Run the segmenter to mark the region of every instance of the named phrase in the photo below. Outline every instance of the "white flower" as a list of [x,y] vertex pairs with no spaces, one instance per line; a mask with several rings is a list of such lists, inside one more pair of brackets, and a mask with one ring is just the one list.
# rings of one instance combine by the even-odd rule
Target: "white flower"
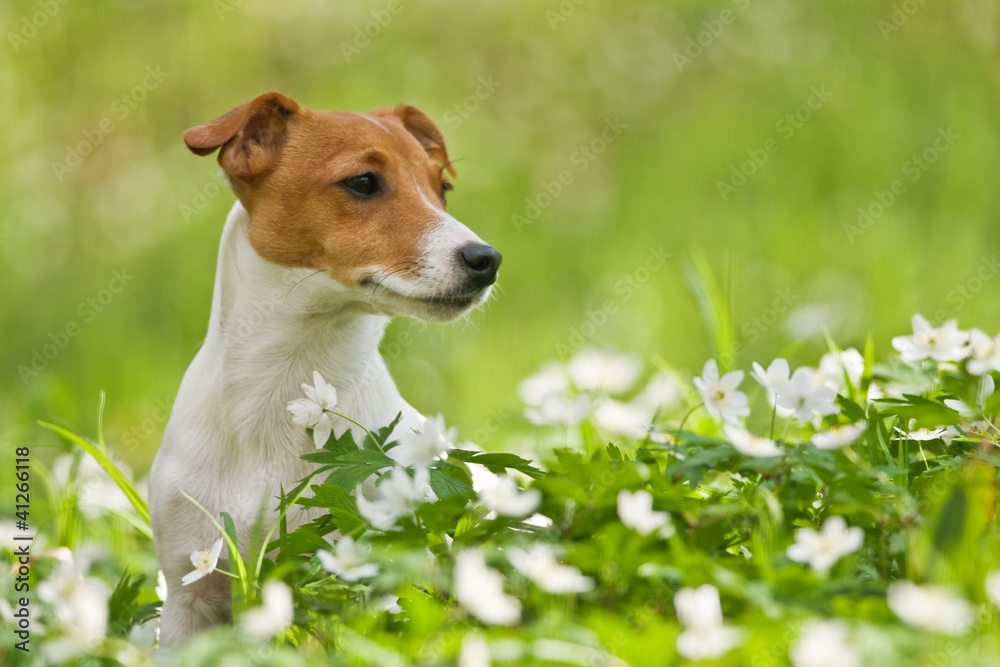
[[950,320],[938,328],[932,327],[927,320],[915,313],[912,317],[913,334],[909,336],[900,336],[893,338],[892,343],[904,361],[909,362],[931,359],[940,362],[948,362],[959,361],[968,355],[969,334],[958,329],[956,320]]
[[373,563],[367,563],[366,560],[370,557],[371,549],[364,545],[357,545],[352,537],[344,535],[337,543],[335,549],[336,555],[321,549],[316,552],[317,557],[324,568],[329,572],[347,581],[356,581],[360,579],[374,577],[378,572],[378,566]]
[[586,391],[614,394],[624,393],[633,387],[642,370],[642,365],[635,356],[606,352],[590,348],[579,351],[568,363],[569,376],[577,388]]
[[659,529],[661,537],[668,538],[674,534],[674,528],[670,521],[670,513],[652,510],[653,498],[649,491],[641,489],[633,493],[623,489],[619,493],[617,499],[617,510],[619,518],[625,526],[633,529],[641,535],[647,535]]
[[530,579],[540,588],[554,594],[587,592],[594,588],[594,580],[582,574],[577,568],[557,562],[553,548],[547,544],[537,543],[527,551],[517,548],[507,548],[507,559],[519,572]]
[[644,410],[632,404],[620,402],[612,399],[602,399],[597,404],[594,414],[594,420],[599,427],[607,431],[632,438],[641,438],[647,434],[651,421],[651,415]]
[[966,366],[968,373],[976,375],[983,375],[992,371],[1000,371],[1000,334],[992,338],[979,329],[972,329],[969,333],[971,356]]
[[766,370],[756,362],[752,363],[753,370],[752,375],[756,381],[762,385],[769,392],[776,393],[776,388],[779,383],[787,382],[790,377],[790,371],[788,362],[782,358],[775,358]]
[[503,577],[498,571],[486,565],[484,554],[477,549],[468,549],[458,554],[455,561],[454,582],[454,593],[458,602],[481,621],[490,625],[501,625],[508,626],[516,624],[520,618],[521,606],[519,601],[503,592]]
[[845,520],[839,516],[831,516],[824,523],[820,531],[807,528],[800,528],[795,531],[796,542],[787,548],[787,556],[793,561],[807,563],[817,572],[824,573],[839,559],[859,549],[863,543],[864,535],[863,529],[857,526],[848,528]]
[[905,438],[914,441],[929,441],[941,438],[947,434],[947,428],[941,428],[933,429],[921,428],[910,432],[904,431],[896,427],[894,429]]
[[292,593],[288,586],[277,580],[270,580],[262,587],[262,604],[246,611],[239,617],[239,626],[244,633],[251,638],[260,641],[266,641],[274,636],[284,632],[291,627],[294,613]]
[[317,449],[323,447],[328,439],[333,429],[333,422],[335,415],[331,414],[337,404],[337,393],[335,387],[326,383],[319,371],[314,371],[313,376],[314,385],[302,384],[302,388],[307,397],[293,400],[287,404],[287,408],[292,415],[293,422],[303,427],[313,429],[313,440]]
[[782,449],[773,441],[764,437],[756,436],[739,427],[728,424],[724,426],[724,431],[728,439],[735,449],[746,456],[759,457],[771,457],[781,455]]
[[790,380],[775,382],[774,389],[776,396],[776,406],[791,411],[801,421],[810,421],[814,416],[836,414],[839,410],[833,402],[837,391],[830,387],[816,384],[815,370],[807,367],[799,367],[792,375]]
[[687,588],[678,591],[673,602],[679,619],[685,628],[677,638],[677,650],[682,656],[691,660],[711,659],[720,657],[742,642],[743,633],[740,629],[724,627],[720,601],[717,589],[708,583],[695,589]]
[[[72,454],[65,454],[58,457],[53,464],[53,474],[59,488],[67,488],[71,483],[77,494],[79,509],[86,518],[95,519],[106,514],[108,509],[116,510],[133,514],[134,509],[129,499],[92,456],[83,452],[79,459]],[[123,461],[114,458],[113,462],[129,481],[133,479],[131,468]]]
[[166,601],[168,593],[168,589],[166,579],[164,573],[160,570],[157,575],[157,584],[154,590],[158,599],[162,602]]
[[359,512],[374,528],[385,531],[395,530],[397,520],[403,516],[410,514],[414,505],[425,502],[432,502],[437,499],[429,485],[429,472],[427,468],[418,468],[412,479],[404,468],[394,468],[383,476],[382,482],[374,490],[375,500],[370,499],[366,496],[362,485],[357,489],[356,500]]
[[458,667],[490,667],[490,653],[488,645],[479,632],[467,632],[462,641],[461,648],[458,660]]
[[550,361],[543,365],[538,372],[524,379],[518,386],[518,393],[524,403],[530,406],[540,406],[547,397],[555,395],[564,395],[568,392],[570,387],[566,369],[564,365],[554,361]]
[[988,598],[996,607],[1000,608],[1000,570],[994,570],[987,575],[985,585],[986,593]]
[[823,432],[813,435],[811,441],[817,448],[826,450],[835,449],[849,445],[853,443],[864,433],[867,428],[867,422],[863,420],[854,424],[848,424],[832,427]]
[[564,395],[553,394],[544,398],[538,406],[531,406],[525,409],[525,417],[532,423],[536,425],[543,425],[574,426],[584,419],[591,410],[591,399],[585,394],[581,394],[572,399]]
[[664,372],[658,372],[651,378],[638,396],[633,400],[633,404],[651,415],[655,413],[668,410],[678,405],[683,397],[683,388],[675,377]]
[[919,629],[943,634],[956,635],[964,632],[972,625],[974,618],[974,610],[969,602],[943,587],[931,585],[920,586],[908,581],[896,581],[889,586],[887,598],[889,607],[904,622]]
[[984,409],[987,401],[995,391],[995,382],[992,375],[986,374],[981,377],[977,391],[976,404],[976,408],[971,407],[963,401],[958,399],[945,399],[943,402],[946,406],[958,412],[964,419],[972,419],[978,416],[978,412]]
[[41,649],[52,664],[63,664],[72,658],[93,648],[103,639],[107,631],[109,613],[108,608],[109,590],[102,581],[86,576],[79,566],[70,561],[58,564],[51,577],[40,582],[38,586],[38,598],[52,606],[56,636],[47,636]]
[[439,457],[442,452],[454,446],[457,431],[455,427],[448,429],[445,424],[443,416],[439,414],[432,418],[426,419],[420,430],[404,434],[399,439],[399,444],[387,452],[388,456],[404,466],[427,466]]
[[188,585],[212,573],[216,568],[223,543],[223,539],[219,537],[210,549],[192,552],[190,559],[196,569],[182,577],[182,585]]
[[710,359],[704,364],[702,376],[693,378],[693,383],[700,393],[707,411],[715,418],[736,424],[750,414],[747,396],[737,389],[743,378],[743,371],[734,371],[726,374],[720,378],[718,366],[714,359]]
[[485,487],[479,493],[479,497],[488,508],[500,515],[512,517],[522,517],[530,515],[537,507],[541,499],[541,493],[536,489],[521,490],[513,479],[508,476],[504,475],[487,482]]
[[824,354],[820,361],[817,379],[823,384],[833,388],[838,392],[844,388],[845,373],[851,385],[855,387],[859,386],[863,376],[865,364],[863,357],[857,349],[850,348],[839,353],[831,352]]
[[849,642],[847,625],[838,620],[810,621],[788,654],[794,667],[860,667],[862,663],[859,651]]

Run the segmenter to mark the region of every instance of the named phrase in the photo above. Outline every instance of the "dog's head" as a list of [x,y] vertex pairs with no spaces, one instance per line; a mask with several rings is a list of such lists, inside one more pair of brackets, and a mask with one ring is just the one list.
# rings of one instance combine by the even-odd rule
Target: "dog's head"
[[379,313],[407,315],[432,320],[448,320],[459,316],[486,300],[496,278],[502,255],[446,212],[445,194],[452,187],[446,175],[455,176],[441,132],[427,116],[411,105],[377,109],[367,114],[310,111],[284,95],[269,92],[207,124],[188,129],[183,136],[190,151],[202,156],[220,149],[218,160],[249,217],[249,241],[260,257],[283,266],[309,268],[325,273],[344,292]]

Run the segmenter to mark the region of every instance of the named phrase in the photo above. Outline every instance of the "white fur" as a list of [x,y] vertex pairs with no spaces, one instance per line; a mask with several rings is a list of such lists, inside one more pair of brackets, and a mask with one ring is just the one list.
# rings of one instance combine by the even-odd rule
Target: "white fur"
[[[292,422],[285,403],[303,395],[301,383],[311,383],[314,369],[338,390],[338,411],[369,427],[383,427],[402,411],[401,431],[420,426],[423,418],[401,398],[377,349],[389,316],[373,313],[357,290],[346,289],[322,273],[278,266],[261,258],[248,242],[248,214],[238,201],[231,210],[222,236],[208,335],[185,375],[150,475],[150,506],[156,548],[167,583],[168,598],[162,610],[161,641],[168,646],[228,616],[229,580],[217,573],[182,588],[181,577],[192,570],[190,553],[208,548],[220,536],[207,517],[179,493],[184,490],[217,518],[222,511],[231,513],[239,532],[241,550],[246,548],[260,516],[265,530],[272,524],[280,486],[288,490],[311,469],[299,456],[316,450],[304,429]],[[290,529],[310,519],[308,512],[292,511],[288,517]],[[465,241],[464,234],[452,238],[452,248]]]

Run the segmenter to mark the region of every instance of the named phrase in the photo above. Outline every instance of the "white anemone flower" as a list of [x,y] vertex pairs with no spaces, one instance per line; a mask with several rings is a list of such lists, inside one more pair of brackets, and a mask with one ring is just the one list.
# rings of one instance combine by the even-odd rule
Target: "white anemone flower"
[[593,579],[584,575],[575,567],[559,563],[551,546],[538,542],[527,551],[517,548],[507,548],[507,559],[520,573],[527,577],[538,587],[550,593],[557,594],[589,592],[594,586]]
[[831,516],[824,523],[820,531],[808,528],[800,528],[795,531],[796,542],[787,548],[787,555],[793,561],[807,563],[815,570],[821,574],[825,573],[841,558],[856,551],[861,547],[864,537],[863,529],[856,526],[848,528],[845,520],[839,516]]
[[812,420],[816,416],[836,414],[839,410],[834,402],[837,391],[831,387],[816,383],[815,371],[807,367],[799,367],[792,375],[788,381],[776,381],[774,387],[777,406],[790,411],[800,420],[804,422]]
[[714,418],[723,420],[730,423],[737,424],[750,413],[747,396],[737,389],[744,376],[743,371],[732,371],[720,377],[717,361],[710,359],[704,364],[702,376],[693,378],[693,383],[701,395],[706,409]]
[[747,456],[762,458],[778,456],[782,455],[782,449],[772,440],[759,436],[754,435],[742,428],[728,424],[724,426],[724,431],[729,441],[737,451]]
[[839,620],[825,620],[810,622],[790,650],[789,657],[794,667],[861,667],[862,663],[859,651],[849,640],[847,626]]
[[860,386],[864,371],[865,364],[864,359],[860,352],[854,348],[849,348],[840,352],[828,352],[822,356],[818,369],[817,380],[824,385],[834,388],[838,392],[844,389],[844,383],[845,373],[850,384],[855,387]]
[[456,427],[446,428],[443,415],[439,415],[426,419],[420,429],[401,435],[398,445],[387,451],[387,455],[401,465],[423,467],[429,466],[442,452],[454,447],[457,431]]
[[395,530],[398,519],[411,513],[414,505],[425,502],[433,502],[437,499],[429,484],[429,470],[425,468],[417,468],[412,479],[405,468],[394,468],[383,476],[382,482],[374,490],[375,499],[371,499],[364,493],[364,484],[358,487],[356,495],[357,506],[360,514],[376,529],[386,531]]
[[949,589],[933,585],[921,586],[908,581],[897,581],[889,585],[887,599],[888,605],[897,616],[906,623],[921,630],[951,635],[962,634],[972,626],[975,614],[972,605],[965,599],[956,595]]
[[971,356],[967,363],[966,368],[971,375],[984,375],[993,371],[1000,371],[1000,333],[995,337],[991,337],[979,329],[971,329],[969,335]]
[[342,579],[346,581],[357,581],[361,579],[373,577],[378,574],[378,565],[367,562],[372,550],[367,545],[358,545],[351,536],[344,536],[337,542],[334,555],[324,549],[317,550],[316,555],[324,569]]
[[678,591],[674,600],[675,609],[681,623],[685,626],[677,641],[677,650],[682,656],[691,660],[713,659],[723,656],[743,641],[743,631],[737,628],[732,628],[724,626],[718,590],[709,583],[694,589],[686,588]]
[[38,597],[53,608],[52,618],[54,633],[47,636],[42,648],[43,653],[52,664],[64,664],[74,657],[94,648],[102,641],[107,631],[109,614],[108,603],[110,592],[103,582],[95,578],[87,577],[79,565],[71,561],[60,563],[49,578],[38,583]]
[[776,388],[780,383],[787,382],[790,378],[790,369],[787,360],[780,358],[775,358],[766,370],[756,362],[752,363],[753,370],[752,375],[757,382],[770,392],[776,393]]
[[476,549],[468,549],[456,555],[454,575],[454,595],[461,605],[485,624],[508,626],[514,625],[520,621],[521,605],[517,599],[504,593],[503,588],[504,579],[500,572],[486,565],[484,553]]
[[567,370],[564,364],[555,361],[551,361],[546,363],[534,374],[522,380],[518,386],[518,394],[524,403],[529,406],[540,406],[545,399],[550,396],[559,396],[567,394],[570,388]]
[[636,439],[644,437],[648,432],[653,416],[645,410],[633,404],[621,402],[611,399],[602,399],[597,402],[594,414],[594,422],[601,428],[609,432]]
[[333,430],[335,416],[331,413],[337,406],[337,393],[335,388],[326,382],[318,371],[314,371],[313,376],[314,385],[301,384],[306,398],[295,399],[287,404],[287,408],[292,415],[293,422],[300,426],[313,429],[313,438],[316,449],[323,448]]
[[656,511],[652,509],[653,501],[652,494],[643,488],[633,493],[623,489],[619,493],[617,499],[617,509],[618,515],[623,524],[642,535],[647,535],[658,530],[661,537],[668,538],[672,536],[675,531],[670,514],[664,511]]
[[588,348],[578,352],[568,363],[568,373],[573,383],[577,388],[585,391],[598,392],[614,395],[626,392],[632,388],[642,372],[642,365],[639,359],[633,355],[620,354]]
[[1000,570],[994,570],[987,575],[985,585],[986,593],[988,598],[992,603],[995,606],[1000,610]]
[[538,406],[527,406],[524,415],[532,424],[543,426],[553,425],[569,427],[578,424],[589,414],[592,408],[591,398],[584,393],[572,398],[566,395],[558,394],[551,394],[542,399]]
[[938,362],[952,362],[961,360],[969,354],[969,334],[958,329],[957,320],[949,320],[939,327],[932,327],[928,321],[918,314],[913,314],[912,319],[913,334],[909,336],[900,336],[893,338],[892,343],[895,349],[900,352],[903,361],[910,362],[931,359]]
[[908,432],[898,428],[897,426],[893,428],[905,439],[916,441],[929,441],[942,438],[947,434],[947,429],[942,427],[934,429],[921,428]]
[[488,508],[499,515],[511,517],[524,517],[532,514],[541,501],[541,492],[536,489],[521,490],[511,477],[504,475],[487,481],[484,487],[479,493],[479,498]]
[[190,560],[196,569],[182,577],[182,585],[188,585],[209,575],[216,569],[223,544],[223,539],[219,537],[210,549],[202,550],[198,550],[191,553]]
[[854,424],[846,424],[832,427],[822,432],[813,435],[810,440],[817,448],[828,450],[837,449],[854,443],[867,429],[867,422],[863,420]]
[[250,609],[239,616],[239,627],[248,637],[260,641],[266,641],[279,634],[283,633],[291,627],[294,614],[292,592],[282,581],[272,580],[265,583],[262,589],[261,605]]
[[458,667],[491,667],[489,646],[480,633],[474,631],[466,633],[462,640],[460,652],[458,660]]

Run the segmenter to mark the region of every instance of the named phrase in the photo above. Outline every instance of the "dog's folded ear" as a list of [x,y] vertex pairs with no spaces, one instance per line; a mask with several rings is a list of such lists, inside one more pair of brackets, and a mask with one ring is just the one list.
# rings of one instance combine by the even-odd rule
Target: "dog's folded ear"
[[242,181],[248,181],[267,172],[274,166],[287,138],[288,124],[301,107],[293,100],[279,93],[273,92],[262,95],[207,124],[190,128],[184,132],[183,137],[188,148],[197,155],[207,155],[221,147],[219,163],[229,175]]
[[425,114],[413,105],[404,104],[393,108],[382,108],[372,111],[373,115],[393,116],[400,120],[407,131],[416,138],[423,147],[431,159],[439,163],[453,177],[457,176],[449,158],[442,133],[432,120]]

